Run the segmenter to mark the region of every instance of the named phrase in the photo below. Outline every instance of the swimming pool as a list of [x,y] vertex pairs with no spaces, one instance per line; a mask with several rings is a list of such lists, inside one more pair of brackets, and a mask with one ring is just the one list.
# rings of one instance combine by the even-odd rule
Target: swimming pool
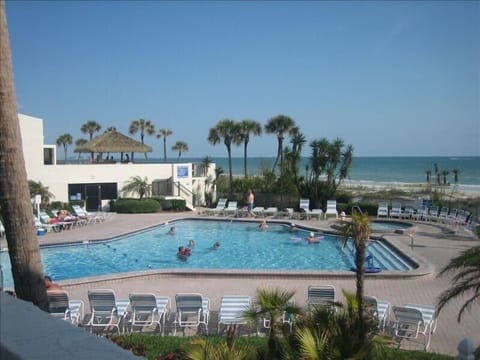
[[[289,271],[322,270],[349,271],[353,262],[353,253],[350,247],[343,247],[342,241],[335,236],[326,234],[318,244],[309,244],[304,239],[310,231],[298,229],[296,233],[292,234],[288,225],[271,223],[267,231],[259,231],[257,222],[194,220],[182,220],[159,226],[149,230],[107,241],[75,245],[42,247],[41,252],[45,273],[51,275],[56,280],[72,279],[126,272],[168,269],[284,270]],[[374,256],[375,265],[384,270],[408,270],[415,267],[380,241],[372,241],[368,251]],[[8,253],[4,252],[0,254],[0,262],[4,270],[5,287],[12,286]],[[180,260],[176,255],[179,246],[186,246],[190,239],[195,239],[195,246],[190,257],[185,261]],[[168,230],[173,225],[176,229],[175,235],[167,235]],[[220,244],[220,248],[216,250],[210,249],[217,240]]]
[[405,230],[413,227],[413,225],[407,222],[398,221],[394,220],[375,220],[371,222],[371,231],[374,232],[394,232],[398,230]]

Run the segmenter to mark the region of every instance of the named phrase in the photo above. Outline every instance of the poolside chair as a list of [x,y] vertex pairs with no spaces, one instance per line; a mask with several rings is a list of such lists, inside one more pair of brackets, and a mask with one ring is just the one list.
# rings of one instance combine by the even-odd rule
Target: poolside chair
[[185,328],[189,327],[198,328],[200,324],[204,324],[206,333],[208,334],[209,306],[209,299],[197,293],[190,293],[188,294],[176,294],[175,298],[176,304],[176,311],[174,323],[174,335],[176,335],[177,327]]
[[301,217],[304,213],[304,217],[309,220],[312,213],[312,212],[310,209],[310,200],[308,199],[300,199],[299,205],[300,215]]
[[[287,306],[282,315],[282,324],[285,325],[289,326],[289,330],[292,331],[293,325],[295,321],[295,317],[293,313],[290,313],[288,308],[294,306],[295,306],[295,300],[292,298],[287,304]],[[267,329],[269,329],[271,325],[271,318],[268,316],[262,318],[262,326]]]
[[438,215],[438,221],[440,221],[446,223],[448,221],[449,209],[448,207],[441,207],[440,213]]
[[229,201],[228,204],[229,205],[225,208],[224,213],[227,217],[228,216],[230,215],[235,217],[237,214],[237,201]]
[[323,286],[308,286],[307,303],[307,307],[310,312],[317,308],[326,308],[332,311],[336,311],[336,291],[334,286],[330,285]]
[[402,214],[402,207],[400,203],[396,202],[394,202],[393,204],[392,202],[392,207],[389,214],[390,217],[400,218]]
[[213,209],[212,210],[212,214],[215,215],[222,215],[224,211],[227,204],[227,198],[220,198],[215,208]]
[[70,300],[68,292],[64,290],[51,290],[47,291],[47,295],[49,302],[49,312],[54,316],[58,317],[75,325],[79,325],[82,319],[84,306],[83,301],[79,300]]
[[218,325],[217,332],[220,333],[220,329],[221,325],[240,325],[248,323],[244,316],[244,312],[250,307],[251,303],[251,297],[244,295],[226,295],[222,297],[218,317]]
[[398,338],[417,339],[419,335],[423,335],[424,339],[423,343],[424,347],[424,351],[428,349],[430,342],[431,336],[434,332],[436,328],[436,308],[431,305],[408,304],[403,306],[393,306],[393,311],[395,318],[395,322],[394,326],[395,332],[395,336]]
[[380,202],[378,206],[377,214],[377,218],[379,218],[383,216],[388,218],[389,214],[388,203],[386,202]]
[[[159,306],[158,301],[154,294],[150,293],[129,293],[129,299],[131,315],[129,320],[131,333],[135,330],[135,327],[139,327],[141,332],[144,327],[149,327],[158,325],[159,332],[164,330],[166,311],[166,307],[168,303],[168,297],[166,302],[160,302],[161,306]],[[163,327],[162,324],[162,318],[163,320]]]
[[417,212],[413,214],[412,218],[418,221],[423,220],[427,220],[428,216],[428,207],[424,206],[422,207],[417,209]]
[[391,306],[389,302],[383,300],[379,300],[373,296],[364,296],[364,304],[366,312],[372,316],[378,323],[379,330],[384,330],[388,318]]
[[439,219],[438,214],[439,216],[439,208],[436,206],[431,206],[428,211],[428,215],[426,216],[426,220],[429,221],[438,221]]
[[270,216],[275,217],[278,213],[278,208],[276,207],[269,207],[264,210],[264,215],[266,216]]
[[256,217],[261,216],[263,217],[265,214],[264,215],[265,209],[266,208],[262,207],[257,206],[259,207],[254,207],[251,212],[252,212]]
[[104,290],[88,290],[88,298],[91,312],[89,321],[86,325],[90,327],[90,331],[92,334],[94,328],[98,328],[100,332],[106,331],[112,328],[116,329],[118,334],[120,334],[120,329],[119,325],[126,312],[129,301],[123,302],[120,310],[117,304],[115,294],[113,290],[108,289]]
[[337,202],[336,200],[327,200],[327,205],[325,215],[325,217],[327,220],[329,215],[334,215],[336,219],[337,217],[338,219]]
[[404,209],[401,214],[401,218],[406,219],[410,219],[413,217],[414,213],[414,207],[411,205],[406,205]]

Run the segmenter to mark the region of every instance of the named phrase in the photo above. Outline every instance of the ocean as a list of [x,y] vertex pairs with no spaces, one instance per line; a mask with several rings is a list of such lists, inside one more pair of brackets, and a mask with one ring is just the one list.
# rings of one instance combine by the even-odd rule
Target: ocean
[[[480,186],[480,157],[354,157],[350,171],[347,179],[356,182],[360,181],[373,182],[414,183],[426,183],[426,171],[431,171],[433,181],[435,170],[435,163],[439,172],[448,171],[447,182],[454,183],[453,169],[459,169],[458,182],[459,185],[471,185]],[[269,169],[273,166],[275,157],[253,157],[248,159],[248,169],[249,175],[261,174],[263,166]],[[239,176],[243,175],[243,158],[232,158],[232,171],[234,175]],[[228,158],[224,157],[214,157],[213,160],[217,166],[221,166],[226,174],[228,172]],[[306,166],[309,162],[309,158],[303,157],[300,168],[301,173],[305,174]],[[181,158],[181,162],[201,162],[201,158],[186,158]]]

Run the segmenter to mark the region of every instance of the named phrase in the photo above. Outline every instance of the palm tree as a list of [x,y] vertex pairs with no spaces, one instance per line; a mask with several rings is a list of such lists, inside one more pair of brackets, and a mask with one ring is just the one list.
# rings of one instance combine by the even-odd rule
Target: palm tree
[[458,314],[457,321],[460,322],[464,312],[472,307],[476,302],[478,303],[480,299],[480,246],[475,246],[462,252],[456,257],[450,260],[449,264],[443,269],[441,271],[438,276],[443,276],[453,272],[457,272],[451,280],[452,287],[441,294],[438,303],[438,313],[451,301],[462,296],[467,295],[467,299],[460,309]]
[[35,229],[32,225],[33,218],[22,146],[22,142],[16,106],[15,88],[13,79],[12,62],[6,16],[5,1],[1,0],[0,5],[0,125],[0,153],[2,154],[0,164],[0,211],[4,222],[15,292],[18,298],[31,302],[44,311],[48,311],[48,299],[46,293],[43,268]]
[[296,126],[295,121],[289,117],[285,115],[277,115],[269,120],[265,126],[265,131],[268,133],[276,134],[278,142],[277,152],[277,156],[272,169],[272,173],[274,171],[277,165],[280,159],[280,167],[284,166],[283,165],[283,143],[284,139],[287,134],[291,134],[293,130]]
[[96,132],[99,132],[101,129],[101,125],[97,123],[98,122],[91,120],[93,121],[88,121],[82,125],[80,129],[82,133],[86,134],[88,133],[90,137],[90,142],[93,138],[93,134]]
[[270,355],[271,358],[276,358],[279,350],[278,345],[277,333],[279,329],[283,329],[283,315],[285,311],[292,316],[298,315],[302,314],[301,308],[291,303],[295,292],[277,289],[258,289],[256,297],[256,306],[245,311],[245,317],[251,322],[255,324],[260,320],[267,319],[270,324],[268,331],[268,343]]
[[247,164],[247,152],[248,144],[250,140],[250,135],[259,136],[262,134],[262,128],[261,124],[254,120],[246,119],[241,121],[238,125],[238,139],[236,139],[239,143],[243,142],[244,148],[244,175],[246,179],[248,177]]
[[229,191],[232,191],[233,174],[232,173],[231,150],[231,145],[236,138],[237,134],[236,132],[238,129],[233,120],[227,119],[223,119],[218,122],[215,127],[210,129],[208,137],[208,142],[213,145],[219,144],[223,137],[223,141],[227,149],[229,169]]
[[[93,138],[93,134],[96,132],[99,132],[101,129],[101,125],[99,124],[95,121],[91,120],[92,121],[88,121],[82,125],[80,129],[82,133],[87,134],[88,132],[89,136],[89,138],[90,142]],[[91,156],[91,159],[94,159],[94,153],[92,152],[90,156]]]
[[[78,147],[79,147],[87,143],[89,141],[87,140],[82,138],[75,140],[75,146]],[[80,158],[81,154],[79,151],[78,156],[78,161]]]
[[303,147],[307,141],[305,135],[301,133],[298,127],[292,128],[292,136],[291,141],[292,147],[290,165],[292,171],[297,178],[298,172],[298,164],[300,163]]
[[355,253],[356,293],[356,299],[358,306],[359,334],[360,340],[364,340],[365,333],[364,304],[364,282],[365,264],[367,243],[369,239],[371,231],[370,221],[367,213],[363,214],[360,209],[354,208],[352,212],[352,221],[344,223],[342,230],[344,241],[344,246],[346,246],[351,236],[354,245]]
[[202,159],[202,163],[204,170],[204,176],[207,176],[208,172],[208,168],[209,169],[211,164],[213,163],[213,159],[211,157],[207,156],[206,156]]
[[115,126],[109,126],[105,131],[104,133],[106,133],[110,131],[115,131],[117,130]]
[[172,147],[171,149],[174,151],[178,151],[178,161],[180,161],[180,156],[181,158],[182,153],[189,151],[188,145],[186,142],[180,141],[176,141],[176,142]]
[[163,146],[164,158],[164,162],[167,162],[166,147],[166,138],[171,135],[173,134],[172,130],[165,128],[164,129],[160,129],[157,134],[156,137],[159,138],[163,137]]
[[[132,121],[129,128],[129,133],[133,135],[137,133],[138,132],[140,132],[141,143],[144,144],[144,138],[145,134],[150,135],[154,135],[155,133],[155,127],[153,123],[149,120],[147,120],[140,118],[140,119]],[[147,153],[144,153],[145,157],[146,160],[147,158]]]
[[62,135],[61,135],[57,138],[56,143],[59,146],[63,146],[64,150],[64,157],[65,163],[67,160],[67,147],[73,143],[73,139],[71,134],[66,133]]
[[41,202],[40,206],[43,210],[44,209],[49,205],[51,199],[55,197],[53,193],[51,193],[48,186],[44,186],[40,181],[38,182],[32,180],[28,180],[28,186],[29,190],[30,198],[32,198],[36,195],[41,195]]
[[144,196],[150,196],[151,190],[151,184],[149,184],[148,179],[147,177],[142,178],[139,176],[134,176],[136,177],[131,177],[129,182],[128,182],[122,187],[121,191],[130,193],[130,192],[139,194],[140,198],[140,200],[142,200]]

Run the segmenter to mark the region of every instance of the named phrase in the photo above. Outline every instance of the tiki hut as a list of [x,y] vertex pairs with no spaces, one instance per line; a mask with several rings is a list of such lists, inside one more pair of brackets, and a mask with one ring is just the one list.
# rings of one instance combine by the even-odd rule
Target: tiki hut
[[[102,161],[102,153],[120,153],[122,163],[123,162],[134,161],[134,153],[143,153],[152,152],[152,148],[121,133],[115,130],[110,130],[86,143],[75,148],[74,152],[79,153],[91,153],[92,160],[94,153],[100,154],[97,157],[97,161]],[[129,159],[128,153],[131,154]],[[123,158],[125,153],[125,159]]]

